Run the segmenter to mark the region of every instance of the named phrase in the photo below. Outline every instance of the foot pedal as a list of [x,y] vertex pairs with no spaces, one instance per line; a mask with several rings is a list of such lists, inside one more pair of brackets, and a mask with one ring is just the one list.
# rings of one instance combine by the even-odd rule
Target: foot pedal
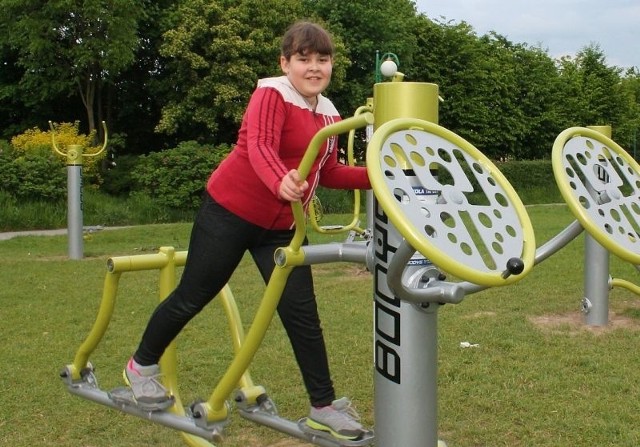
[[108,392],[109,398],[115,403],[122,406],[130,406],[138,408],[144,411],[156,412],[157,411],[163,411],[173,406],[175,402],[173,395],[165,401],[158,403],[142,403],[137,401],[134,396],[132,390],[128,387],[119,387]]
[[309,435],[316,436],[333,441],[337,445],[347,447],[366,446],[373,443],[375,438],[374,433],[372,430],[365,431],[358,439],[351,440],[338,438],[334,436],[329,432],[314,429],[308,426],[306,422],[307,418],[303,418],[298,421],[298,428],[303,432]]

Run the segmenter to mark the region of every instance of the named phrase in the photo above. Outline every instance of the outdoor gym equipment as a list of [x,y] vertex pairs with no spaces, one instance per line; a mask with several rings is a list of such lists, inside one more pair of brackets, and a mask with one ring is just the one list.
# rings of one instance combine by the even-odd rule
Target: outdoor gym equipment
[[[535,241],[530,220],[517,194],[494,165],[468,142],[438,125],[438,88],[435,84],[415,83],[386,83],[374,85],[375,130],[367,150],[367,167],[375,195],[373,241],[373,264],[375,312],[375,417],[376,445],[385,447],[394,445],[429,447],[439,446],[437,426],[437,314],[441,304],[461,302],[467,290],[457,283],[445,282],[443,272],[475,283],[479,287],[506,285],[524,277],[534,265]],[[417,250],[434,264],[415,269],[409,263]],[[423,189],[439,192],[436,203],[425,204],[423,194],[416,194]],[[437,178],[430,168],[437,165]]]
[[553,172],[560,191],[569,208],[586,232],[585,239],[585,295],[581,304],[588,325],[606,325],[608,321],[608,290],[614,286],[621,286],[638,294],[640,289],[627,281],[609,278],[609,252],[637,266],[640,262],[640,166],[626,151],[612,140],[610,127],[599,126],[589,128],[575,127],[565,130],[556,138],[552,153]]
[[[374,194],[371,240],[303,246],[306,230],[304,211],[300,202],[291,204],[296,225],[292,243],[275,251],[276,266],[246,337],[231,291],[226,287],[218,298],[225,308],[232,334],[235,357],[208,399],[183,407],[177,386],[175,347],[172,343],[160,362],[167,386],[177,399],[169,411],[148,411],[133,404],[125,389],[101,391],[89,358],[106,332],[115,302],[118,279],[123,271],[160,269],[160,299],[164,299],[175,287],[175,267],[185,263],[186,255],[164,246],[158,254],[110,258],[100,311],[90,333],[78,351],[72,364],[66,365],[61,375],[71,393],[181,431],[188,445],[207,446],[221,437],[230,409],[226,400],[232,395],[240,416],[319,446],[360,446],[374,443],[373,432],[356,441],[340,441],[305,428],[304,420],[290,421],[280,417],[265,388],[252,382],[248,369],[272,319],[289,273],[297,266],[342,261],[364,263],[373,274],[374,315],[374,364],[375,446],[432,447],[444,445],[437,437],[437,316],[440,305],[461,303],[465,296],[488,287],[508,285],[524,277],[535,264],[545,260],[584,231],[578,220],[536,250],[532,224],[517,194],[492,162],[465,140],[438,125],[438,96],[435,84],[391,82],[374,85],[373,113],[366,112],[321,129],[311,142],[298,170],[305,179],[322,143],[331,136],[374,123],[375,130],[367,149],[367,164]],[[623,175],[637,190],[637,167],[613,149],[612,160],[618,165],[610,174]],[[576,163],[587,166],[590,155],[577,151],[565,172],[579,177]],[[433,263],[417,266],[411,262],[417,251]],[[438,191],[438,198],[427,205],[422,190]],[[457,277],[457,282],[446,281],[446,275]],[[632,212],[639,213],[632,203],[627,203]],[[437,178],[430,166],[438,165]],[[614,189],[607,187],[606,193],[615,195]],[[624,230],[625,238],[634,233]],[[614,221],[616,212],[608,211]],[[616,225],[611,232],[621,232]]]
[[[471,280],[483,287],[509,284],[522,277],[532,268],[535,245],[531,224],[517,195],[491,162],[464,140],[429,121],[437,121],[437,85],[421,83],[384,83],[374,87],[375,120],[369,111],[319,130],[299,166],[300,177],[306,177],[322,143],[331,136],[374,123],[378,125],[367,150],[371,181],[379,203],[374,204],[374,235],[371,241],[302,246],[306,232],[304,210],[299,202],[291,204],[297,228],[289,246],[278,249],[275,254],[276,267],[246,337],[230,291],[225,289],[220,297],[227,313],[234,340],[235,357],[208,399],[183,407],[176,382],[175,347],[171,345],[161,360],[166,384],[176,398],[170,411],[150,411],[133,404],[127,389],[100,390],[89,358],[106,331],[113,311],[118,280],[122,272],[159,268],[161,298],[167,297],[175,285],[175,267],[182,264],[187,256],[166,246],[159,254],[110,259],[100,310],[91,332],[78,351],[72,364],[66,366],[61,374],[71,393],[123,411],[180,430],[189,445],[206,445],[220,438],[228,416],[227,398],[232,395],[240,414],[246,418],[320,446],[358,446],[373,443],[373,432],[356,441],[340,441],[309,429],[303,421],[289,421],[280,417],[264,388],[251,383],[248,368],[273,316],[289,273],[295,266],[342,261],[365,263],[374,274],[375,322],[375,421],[377,446],[433,447],[444,444],[437,438],[437,309],[442,303],[459,303],[469,289],[445,281],[439,267],[465,280]],[[441,184],[428,168],[433,163],[451,175],[451,182]],[[426,208],[422,192],[425,188],[438,193],[441,199]],[[416,250],[439,266],[411,263]],[[484,201],[475,203],[466,197],[474,191],[484,196]],[[479,234],[491,229],[489,237]],[[406,415],[420,415],[418,420]]]
[[81,145],[73,144],[67,145],[64,149],[60,149],[56,142],[54,124],[49,120],[49,125],[51,130],[52,146],[56,153],[66,158],[67,174],[67,221],[68,243],[68,255],[70,259],[83,259],[83,215],[82,170],[84,157],[94,157],[99,155],[106,149],[108,138],[106,123],[103,120],[102,124],[104,131],[104,143],[101,149],[94,153],[83,153],[84,149]]
[[[321,129],[311,142],[298,170],[305,179],[322,143],[331,136],[376,123],[377,127],[366,153],[376,200],[372,241],[302,246],[306,231],[304,211],[300,202],[291,204],[297,228],[291,243],[275,252],[276,267],[246,337],[229,289],[220,294],[234,335],[234,359],[208,399],[183,408],[176,381],[175,346],[170,346],[160,362],[166,384],[176,398],[170,411],[150,411],[133,404],[127,389],[100,390],[89,358],[106,332],[113,310],[118,280],[122,272],[159,268],[161,299],[167,296],[175,285],[175,269],[187,256],[166,247],[158,254],[109,259],[101,307],[90,333],[73,360],[61,374],[71,393],[181,431],[189,445],[206,445],[220,438],[228,416],[227,398],[232,395],[241,416],[314,444],[327,447],[368,445],[374,441],[373,432],[356,441],[340,441],[305,427],[304,420],[289,421],[280,417],[264,388],[253,384],[247,370],[273,316],[290,271],[296,266],[341,261],[365,263],[373,273],[375,308],[375,421],[377,446],[433,447],[445,444],[437,439],[437,308],[444,303],[458,303],[475,288],[510,284],[529,272],[533,264],[535,245],[531,223],[516,193],[491,162],[467,142],[437,125],[437,85],[420,83],[387,83],[374,86],[374,117],[369,111]],[[440,269],[476,284],[467,287],[445,281]],[[424,196],[417,190],[439,191],[440,200],[425,208]],[[434,163],[452,179],[442,184],[428,168]],[[435,264],[417,266],[411,262],[416,250]],[[473,191],[484,197],[477,203],[469,198]]]
[[[197,401],[183,409],[177,385],[175,347],[172,343],[161,360],[164,382],[175,398],[175,404],[167,411],[151,411],[136,405],[126,389],[119,388],[105,392],[98,387],[97,378],[89,358],[105,334],[113,313],[118,282],[122,272],[155,269],[160,269],[160,289],[162,300],[175,288],[175,267],[185,264],[186,253],[177,253],[170,247],[164,247],[158,255],[143,255],[110,259],[100,307],[96,320],[88,336],[77,351],[72,364],[67,365],[60,374],[71,393],[121,411],[179,430],[189,445],[204,446],[220,438],[227,420],[229,408],[227,400],[232,394],[240,414],[246,418],[315,444],[326,447],[367,445],[373,441],[373,433],[368,433],[357,441],[341,441],[334,438],[323,438],[324,434],[305,431],[303,421],[289,421],[278,416],[275,406],[263,387],[254,385],[248,373],[248,367],[260,344],[272,319],[287,279],[292,269],[297,266],[317,263],[343,261],[364,263],[366,259],[366,244],[332,244],[316,247],[301,247],[306,234],[305,214],[301,202],[294,202],[292,208],[296,224],[295,233],[289,246],[278,249],[275,255],[276,265],[252,324],[246,336],[230,290],[226,287],[218,297],[225,308],[232,332],[235,357],[207,401]],[[306,178],[321,146],[328,137],[373,123],[372,113],[364,113],[323,128],[313,138],[299,168],[301,178]]]

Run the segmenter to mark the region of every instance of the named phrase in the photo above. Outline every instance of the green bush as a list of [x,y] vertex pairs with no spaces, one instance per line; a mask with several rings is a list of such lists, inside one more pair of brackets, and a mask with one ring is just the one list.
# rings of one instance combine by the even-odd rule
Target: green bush
[[[509,182],[525,204],[560,203],[564,201],[555,182],[551,160],[524,160],[518,161],[495,162],[496,166]],[[438,172],[439,180],[442,184],[452,184],[453,180],[449,172],[442,170]],[[469,196],[471,203],[482,204],[487,200],[484,194],[475,192]],[[462,165],[475,191],[479,188],[474,176],[466,164]]]
[[206,184],[211,172],[231,149],[228,145],[222,145],[215,147],[204,146],[192,141],[180,143],[176,148],[141,156],[131,174],[135,184],[135,190],[145,194],[157,201],[158,205],[171,208],[186,209],[195,209],[200,203]]
[[85,192],[84,205],[85,225],[119,226],[190,221],[193,219],[193,212],[175,208],[162,206],[155,200],[140,192],[133,192],[126,198],[107,195],[95,191],[89,190]]
[[132,175],[139,160],[139,156],[133,155],[118,156],[113,164],[103,171],[103,176],[104,180],[100,187],[100,191],[104,192],[110,195],[117,196],[125,196],[133,190],[134,186],[134,182]]
[[[57,158],[60,165],[66,164],[67,160],[68,146],[73,145],[81,146],[84,155],[82,160],[83,168],[83,180],[84,184],[98,185],[102,182],[99,167],[106,154],[102,149],[101,145],[94,146],[96,134],[95,130],[88,135],[80,134],[79,129],[80,123],[77,121],[73,123],[53,123],[55,130],[54,134],[57,149],[54,153],[51,130],[43,131],[36,127],[27,130],[21,134],[14,136],[11,140],[11,147],[19,154],[43,155],[48,156],[52,154]],[[63,154],[57,153],[58,149]]]
[[[354,192],[350,190],[339,190],[320,187],[316,190],[316,196],[319,198],[322,205],[322,210],[324,214],[339,214],[352,213],[354,209]],[[361,212],[365,212],[365,191],[362,191],[360,197],[360,208]]]
[[564,201],[557,186],[553,172],[552,164],[551,160],[546,159],[544,160],[535,160],[509,161],[501,163],[496,163],[498,168],[512,185],[522,200],[526,204],[557,203],[563,203]]
[[0,189],[0,232],[11,231],[63,228],[66,222],[66,203],[62,201],[32,200],[19,200],[13,195]]
[[0,146],[0,189],[21,200],[43,200],[60,201],[66,198],[66,169],[63,163],[50,151],[37,151],[19,152],[4,141]]
[[514,187],[525,188],[532,188],[547,187],[551,181],[555,186],[551,160],[524,160],[522,161],[509,161],[496,163],[496,165],[506,178],[511,182]]
[[[210,173],[230,150],[228,146],[206,147],[193,142],[185,142],[174,149],[143,156],[122,156],[117,158],[117,165],[105,173],[105,181],[99,190],[85,184],[84,193],[84,224],[112,226],[168,222],[192,221]],[[6,142],[0,141],[0,231],[52,228],[63,228],[66,223],[66,178],[65,167],[47,151],[41,153],[19,154]],[[498,162],[497,166],[513,186],[525,204],[560,203],[564,202],[555,183],[550,160]],[[317,191],[325,214],[351,214],[353,210],[353,191],[334,190],[320,187]],[[443,170],[440,180],[445,184],[452,182],[450,176]],[[362,192],[360,212],[365,213],[366,194]],[[481,197],[469,197],[473,204],[486,199]]]

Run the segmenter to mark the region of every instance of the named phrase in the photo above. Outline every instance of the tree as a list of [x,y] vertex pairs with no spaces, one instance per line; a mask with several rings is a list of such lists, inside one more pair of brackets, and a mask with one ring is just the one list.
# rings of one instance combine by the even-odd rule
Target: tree
[[615,126],[621,124],[622,115],[620,106],[625,103],[620,88],[620,68],[607,66],[604,54],[597,45],[591,45],[582,49],[574,58],[566,57],[560,60],[561,93],[563,100],[561,104],[561,112],[566,126],[611,125]]
[[464,137],[492,157],[545,158],[557,133],[573,125],[612,124],[616,141],[632,146],[640,129],[640,81],[637,69],[626,71],[608,65],[598,45],[587,46],[575,58],[551,59],[545,50],[512,42],[494,31],[479,37],[469,24],[442,20],[435,21],[417,12],[413,1],[359,0],[97,0],[0,0],[0,121],[5,139],[35,126],[46,126],[47,120],[73,122],[79,119],[78,111],[87,116],[88,134],[103,118],[109,125],[110,134],[130,153],[144,153],[175,146],[181,141],[195,140],[204,143],[233,143],[247,102],[259,78],[281,74],[278,64],[280,39],[288,26],[301,17],[319,21],[333,33],[337,51],[332,82],[327,93],[345,117],[372,96],[376,51],[396,53],[406,81],[437,83],[445,100],[440,106],[440,123]]
[[559,75],[555,63],[543,49],[524,45],[518,45],[513,49],[514,53],[513,65],[516,71],[517,98],[516,103],[520,113],[520,122],[523,127],[522,134],[518,139],[513,154],[516,159],[538,159],[549,158],[552,146],[556,137],[564,128],[558,117],[559,89]]
[[[343,115],[349,115],[365,103],[367,98],[372,96],[372,87],[375,81],[375,57],[378,50],[382,53],[391,52],[397,55],[400,61],[400,71],[405,72],[405,67],[413,67],[412,60],[417,47],[413,31],[417,12],[413,1],[401,0],[391,2],[384,0],[351,0],[347,2],[342,0],[304,0],[304,5],[313,14],[319,16],[344,43],[344,50],[348,63],[346,67],[346,81],[342,84],[333,81],[328,93]],[[336,66],[340,67],[344,60],[336,60]]]
[[636,160],[638,156],[638,145],[640,138],[640,74],[636,68],[632,68],[626,72],[619,85],[622,102],[619,106],[622,116],[620,124],[613,129],[613,138],[621,145],[627,148]]
[[136,49],[138,45],[137,22],[145,14],[141,3],[133,0],[87,0],[83,1],[63,0],[54,2],[39,0],[0,0],[1,22],[8,37],[8,42],[17,57],[16,64],[23,70],[19,83],[21,91],[29,94],[22,99],[26,105],[36,105],[63,96],[69,96],[74,92],[82,99],[90,132],[96,128],[96,117],[102,115],[102,110],[97,107],[105,85],[115,80],[121,71],[133,63]]
[[167,59],[159,54],[164,33],[173,28],[176,20],[174,16],[175,0],[143,0],[145,14],[138,24],[138,44],[133,63],[120,73],[114,81],[108,83],[103,95],[104,110],[107,112],[106,121],[115,132],[110,131],[111,141],[116,144],[118,138],[122,145],[116,148],[120,152],[131,154],[147,153],[153,151],[176,146],[179,141],[154,131],[160,119],[162,107],[166,104],[166,99],[174,87],[171,81],[172,74],[167,68]]
[[17,60],[17,54],[5,45],[0,46],[0,122],[4,123],[3,129],[0,129],[2,137],[7,139],[21,131],[24,124],[24,116],[28,113],[21,101],[21,93],[18,86],[21,74],[19,70],[15,68]]
[[230,143],[235,141],[237,130],[250,95],[260,77],[280,75],[278,61],[280,41],[287,27],[301,15],[300,3],[294,0],[250,0],[234,1],[184,0],[178,9],[176,26],[165,33],[161,54],[167,61],[166,69],[171,73],[167,80],[173,88],[166,95],[161,119],[157,127],[157,131],[178,135],[182,139],[192,139],[204,142]]
[[516,105],[518,95],[512,45],[508,40],[494,33],[478,38],[471,26],[464,22],[432,22],[424,15],[417,29],[418,46],[423,49],[415,55],[416,64],[425,71],[421,74],[415,68],[418,77],[438,84],[444,101],[440,106],[440,121],[442,125],[462,136],[490,157],[501,157],[512,155],[517,140],[522,135],[521,114]]

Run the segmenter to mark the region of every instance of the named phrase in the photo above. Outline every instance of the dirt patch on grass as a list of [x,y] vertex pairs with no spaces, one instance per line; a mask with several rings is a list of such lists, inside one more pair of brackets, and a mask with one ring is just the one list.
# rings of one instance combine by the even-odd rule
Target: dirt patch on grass
[[312,444],[300,442],[300,441],[293,439],[284,439],[268,446],[266,447],[312,447]]
[[584,315],[580,312],[575,311],[570,313],[530,317],[529,320],[536,326],[546,331],[553,333],[560,333],[572,335],[577,335],[581,333],[588,332],[599,335],[608,333],[617,329],[621,329],[640,330],[640,320],[617,314],[611,311],[609,313],[608,325],[604,326],[587,325]]

